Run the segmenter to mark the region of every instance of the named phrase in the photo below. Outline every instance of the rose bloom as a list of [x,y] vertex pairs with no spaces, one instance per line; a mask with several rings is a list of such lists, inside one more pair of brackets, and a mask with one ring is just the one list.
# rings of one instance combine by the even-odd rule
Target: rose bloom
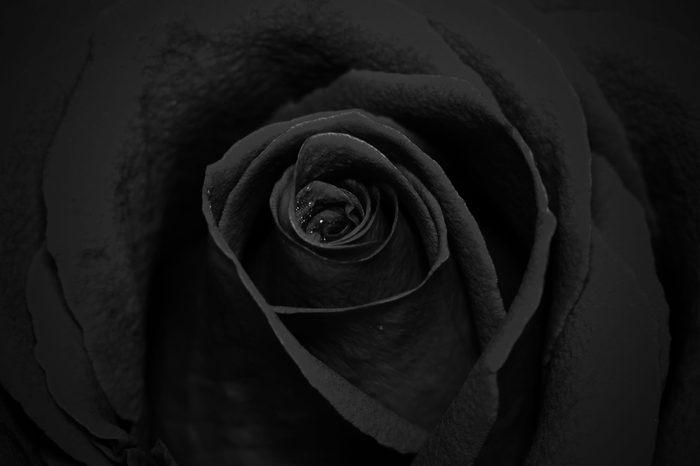
[[373,0],[248,2],[235,1],[78,3],[69,10],[51,4],[30,15],[18,5],[6,15],[11,43],[2,90],[7,96],[1,192],[2,231],[0,457],[4,464],[179,465],[641,465],[691,464],[700,457],[700,298],[700,101],[697,45],[665,28],[674,16],[649,21],[652,10],[616,2],[612,12],[565,8],[563,2]]

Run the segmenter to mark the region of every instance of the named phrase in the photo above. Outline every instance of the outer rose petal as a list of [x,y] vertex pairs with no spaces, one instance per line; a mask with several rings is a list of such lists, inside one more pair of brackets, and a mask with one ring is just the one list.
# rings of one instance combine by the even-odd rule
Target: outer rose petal
[[700,67],[697,60],[700,49],[682,38],[648,24],[615,15],[572,13],[551,15],[552,24],[566,35],[586,66],[596,77],[603,91],[621,118],[629,135],[631,147],[638,159],[650,189],[650,197],[659,219],[659,230],[655,238],[655,254],[660,277],[671,309],[672,359],[661,419],[656,460],[661,464],[686,464],[700,456],[700,445],[696,440],[700,427],[700,406],[697,395],[700,385],[700,274],[700,193],[698,181],[700,177],[700,95],[697,84],[700,79]]
[[649,464],[653,456],[659,408],[668,362],[667,308],[660,285],[654,274],[650,238],[646,231],[643,210],[636,200],[623,188],[617,175],[602,158],[596,156],[593,173],[594,187],[593,209],[595,224],[592,262],[583,295],[573,310],[555,347],[555,354],[545,372],[546,376],[540,422],[528,463],[534,465],[587,464],[614,465]]
[[[3,16],[2,29],[7,32],[13,31],[30,32],[18,47],[16,41],[4,41],[12,50],[2,50],[7,58],[6,66],[14,73],[3,73],[0,90],[3,94],[3,116],[0,131],[3,146],[2,155],[0,210],[0,255],[3,259],[3,266],[0,270],[0,330],[0,380],[5,391],[21,405],[28,417],[41,428],[29,430],[35,449],[34,455],[52,455],[59,449],[52,445],[39,451],[38,445],[46,445],[45,434],[71,455],[87,463],[106,464],[106,458],[89,440],[84,431],[52,399],[43,373],[33,354],[34,345],[30,315],[26,309],[24,283],[34,252],[40,247],[45,225],[40,186],[43,160],[84,67],[89,50],[89,28],[76,27],[68,32],[51,20],[63,13],[80,24],[89,24],[96,11],[84,3],[70,7],[42,9],[43,18],[33,11],[30,20],[15,10]],[[16,435],[21,438],[24,424],[20,422],[12,427],[17,427]]]
[[[606,107],[606,102],[600,98],[600,92],[595,89],[595,84],[587,77],[580,74],[580,64],[577,70],[575,61],[570,60],[571,57],[566,56],[565,46],[561,48],[558,43],[552,46],[560,55],[567,59],[566,64],[572,67],[566,69],[567,73],[574,71],[578,73],[568,74],[567,77],[570,76],[576,80],[577,90],[584,101],[583,105],[586,110],[586,115],[591,117],[596,124],[599,123],[601,115],[606,117],[602,126],[593,128],[589,131],[589,136],[596,137],[591,141],[597,148],[604,149],[611,160],[616,163],[616,167],[620,167],[630,188],[634,190],[644,200],[643,184],[639,182],[638,168],[629,155],[623,152],[616,152],[616,149],[622,149],[626,151],[625,144],[624,134],[620,134],[620,129],[619,122],[609,111]],[[645,286],[645,290],[650,290],[650,302],[653,308],[649,317],[650,321],[649,325],[653,324],[656,329],[651,331],[656,334],[655,347],[658,352],[658,366],[656,374],[652,373],[648,376],[652,378],[656,377],[663,381],[664,377],[667,357],[666,351],[667,343],[664,336],[665,332],[663,324],[666,313],[666,306],[662,296],[658,291],[658,284],[654,278],[653,263],[647,259],[641,266],[640,272],[643,283],[656,283],[656,287],[652,286]],[[449,16],[437,7],[434,17],[438,22],[443,21],[447,29],[454,33],[458,36],[462,35],[468,44],[470,41],[470,34],[474,32],[474,27],[461,31],[457,26],[458,22],[453,18],[456,18],[460,9],[467,10],[462,4],[454,8]],[[634,257],[633,263],[638,264],[636,261],[640,257],[640,253],[629,253],[629,249],[638,245],[636,241],[620,242],[618,238],[615,243],[615,247],[619,247],[626,257]],[[465,55],[467,60],[487,60],[492,57],[482,58],[479,57],[479,53],[483,54],[486,47],[475,46],[471,44],[472,50],[468,49]],[[637,221],[635,224],[640,231],[632,230],[635,236],[645,239],[644,235],[646,228],[643,222]],[[519,56],[504,65],[507,71],[507,67],[517,67],[518,59],[522,55],[522,51]],[[425,5],[425,9],[429,15],[434,11],[430,5]],[[653,404],[655,395],[652,393],[648,395],[647,400]],[[565,310],[555,304],[555,315]],[[502,85],[498,82],[494,83],[490,81],[486,81],[497,88]],[[604,127],[607,122],[611,122],[615,125],[609,128]],[[656,389],[658,384],[651,383],[651,390]],[[654,409],[647,404],[646,411],[647,413]],[[539,461],[544,461],[546,455],[537,457]],[[641,244],[641,250],[648,249],[648,246]],[[516,86],[521,85],[527,86],[527,84],[516,82]],[[548,56],[546,49],[543,48],[544,52],[544,57]],[[566,456],[565,452],[560,459],[562,462]],[[647,426],[647,437],[651,427]],[[654,134],[653,131],[649,131],[645,134]],[[550,339],[549,341],[551,345],[555,340]],[[529,94],[526,89],[522,94]],[[575,306],[572,312],[576,312],[577,308]],[[655,397],[658,403],[658,392]],[[571,452],[580,453],[577,449]],[[537,85],[529,88],[536,89]],[[455,40],[459,45],[459,38]],[[543,78],[540,82],[547,82]],[[487,68],[486,74],[491,71]],[[616,199],[614,193],[612,200]],[[566,223],[561,227],[566,228]],[[647,450],[647,458],[650,454]],[[494,58],[494,63],[498,60]],[[616,138],[617,142],[612,139]],[[495,39],[494,42],[499,43]],[[593,360],[589,363],[593,364]],[[581,425],[585,425],[584,421]],[[585,451],[584,447],[581,451]],[[422,4],[422,2],[416,2]]]
[[612,109],[595,79],[580,61],[563,34],[555,28],[551,27],[547,19],[527,3],[516,0],[493,0],[516,17],[521,23],[545,42],[546,46],[555,57],[578,95],[586,120],[587,133],[591,150],[607,158],[620,176],[626,188],[633,192],[647,210],[648,220],[653,222],[653,213],[649,203],[647,188],[639,166],[630,150],[625,130],[619,117]]
[[58,405],[98,439],[115,442],[115,449],[121,450],[127,441],[127,435],[117,424],[116,416],[96,381],[92,367],[83,347],[81,330],[66,305],[52,259],[43,246],[37,253],[29,271],[27,289],[27,305],[32,317],[35,337],[37,341],[35,354],[46,375],[49,390]]
[[551,209],[558,222],[557,234],[554,238],[550,279],[553,283],[554,300],[546,338],[547,354],[567,314],[581,292],[587,268],[590,238],[590,150],[586,135],[585,119],[578,99],[560,65],[539,39],[500,8],[480,0],[467,2],[451,1],[440,7],[418,0],[414,0],[408,3],[425,13],[431,24],[466,64],[479,73],[497,100],[508,120],[517,128],[532,151],[548,193]]

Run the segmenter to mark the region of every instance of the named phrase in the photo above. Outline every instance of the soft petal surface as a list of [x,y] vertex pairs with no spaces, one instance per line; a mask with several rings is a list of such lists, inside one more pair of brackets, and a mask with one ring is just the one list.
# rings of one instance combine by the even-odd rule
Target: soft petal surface
[[657,268],[671,311],[672,359],[661,417],[656,458],[659,464],[682,464],[699,455],[695,434],[700,428],[700,408],[696,395],[700,371],[697,363],[700,352],[700,316],[698,289],[700,278],[697,265],[700,257],[700,194],[697,181],[700,174],[700,160],[697,155],[700,130],[698,126],[700,99],[697,84],[700,74],[697,64],[698,47],[681,37],[647,23],[612,14],[594,13],[561,13],[549,16],[552,24],[563,32],[597,81],[626,128],[632,150],[641,166],[649,188],[651,203],[657,215],[659,228],[654,237],[654,251]]

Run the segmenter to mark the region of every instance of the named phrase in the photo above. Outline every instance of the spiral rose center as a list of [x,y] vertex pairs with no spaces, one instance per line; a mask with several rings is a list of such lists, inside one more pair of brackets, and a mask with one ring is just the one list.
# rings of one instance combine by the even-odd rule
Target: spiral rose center
[[361,223],[366,213],[369,196],[366,189],[359,183],[348,180],[338,186],[317,180],[309,183],[296,194],[295,219],[302,231],[314,240],[325,243],[340,240],[356,229]]

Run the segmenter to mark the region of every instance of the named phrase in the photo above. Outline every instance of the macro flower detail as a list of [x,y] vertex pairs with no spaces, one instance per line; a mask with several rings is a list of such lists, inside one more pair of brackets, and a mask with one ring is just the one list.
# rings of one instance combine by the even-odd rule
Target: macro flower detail
[[[523,1],[278,1],[254,2],[117,3],[90,18],[90,28],[76,27],[50,51],[66,65],[55,76],[34,72],[16,99],[28,110],[13,119],[11,171],[1,198],[8,273],[3,276],[3,337],[0,349],[3,418],[0,451],[19,464],[161,465],[214,464],[411,464],[416,466],[462,464],[673,464],[689,455],[695,405],[688,388],[693,371],[696,234],[692,122],[696,101],[686,86],[699,72],[679,65],[662,47],[690,54],[680,39],[667,46],[656,29],[590,13],[543,13]],[[626,44],[642,39],[650,31],[644,53]],[[684,94],[675,101],[664,85]]]

